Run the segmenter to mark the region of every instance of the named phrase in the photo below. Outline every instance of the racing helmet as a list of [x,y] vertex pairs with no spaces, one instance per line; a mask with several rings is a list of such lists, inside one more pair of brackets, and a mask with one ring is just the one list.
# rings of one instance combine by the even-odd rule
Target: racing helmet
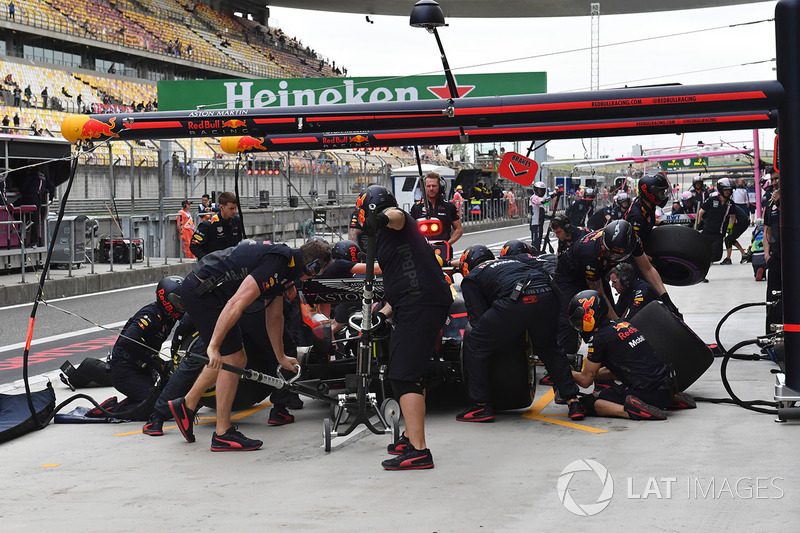
[[343,240],[338,242],[333,246],[331,254],[333,259],[341,259],[354,262],[358,262],[361,254],[361,250],[359,246],[356,242],[349,240]]
[[621,208],[626,208],[630,203],[630,196],[625,192],[619,192],[614,199],[617,206]]
[[500,256],[503,257],[509,257],[522,254],[531,254],[531,248],[527,244],[522,241],[518,240],[510,240],[505,243],[501,249]]
[[692,193],[688,191],[686,191],[681,194],[681,199],[682,201],[691,200],[693,197]]
[[393,194],[385,187],[378,185],[372,185],[363,190],[356,201],[356,208],[358,212],[358,220],[363,227],[368,218],[373,214],[381,211],[389,207],[398,207],[397,201]]
[[603,230],[602,246],[604,258],[614,263],[622,262],[630,256],[636,246],[637,238],[634,228],[628,221],[621,219],[610,222]]
[[494,255],[489,248],[481,244],[476,244],[465,249],[460,258],[460,267],[462,275],[466,276],[473,269],[483,262],[496,259]]
[[606,302],[600,293],[594,290],[585,290],[576,294],[570,302],[568,309],[569,320],[572,327],[576,330],[582,333],[590,333],[596,330],[598,324],[601,320],[608,312],[608,307]]
[[176,319],[182,318],[184,312],[181,304],[180,289],[183,279],[181,276],[167,276],[158,283],[156,289],[156,293],[157,301],[162,308],[171,316]]
[[666,205],[670,192],[670,185],[666,175],[662,173],[652,175],[644,175],[638,182],[638,193],[651,203],[662,208]]
[[596,197],[596,191],[593,187],[588,187],[584,189],[583,194],[583,198],[589,200],[594,200]]
[[716,189],[721,195],[725,191],[733,191],[733,185],[730,179],[725,177],[718,180],[716,185]]
[[545,196],[547,191],[547,187],[545,183],[540,181],[534,183],[533,187],[534,189],[534,193],[536,196],[543,197]]

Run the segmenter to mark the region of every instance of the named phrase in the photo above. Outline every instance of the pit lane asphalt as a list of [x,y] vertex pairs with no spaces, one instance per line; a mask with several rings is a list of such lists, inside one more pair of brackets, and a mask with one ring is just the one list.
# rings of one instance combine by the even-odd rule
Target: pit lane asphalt
[[[379,467],[390,437],[363,433],[327,454],[322,448],[321,422],[329,409],[309,399],[292,426],[268,427],[268,407],[245,414],[238,422],[243,433],[266,441],[261,451],[236,454],[213,454],[208,449],[213,424],[196,426],[197,443],[187,444],[169,423],[162,438],[139,434],[140,424],[54,425],[0,445],[0,479],[4,487],[0,515],[3,531],[137,531],[154,526],[164,530],[201,529],[211,531],[242,529],[305,531],[526,531],[549,530],[592,531],[762,531],[790,529],[800,516],[796,503],[800,490],[796,446],[800,430],[798,423],[776,424],[772,417],[731,406],[702,403],[695,411],[672,412],[664,423],[592,418],[574,425],[566,421],[564,408],[548,402],[548,388],[539,386],[534,409],[502,413],[494,424],[457,423],[453,417],[462,404],[458,394],[431,396],[426,430],[437,467],[430,471],[386,472]],[[668,288],[688,324],[709,343],[719,319],[737,304],[764,300],[765,284],[753,281],[751,265],[711,266],[708,284]],[[734,390],[744,399],[772,399],[774,364],[764,361],[731,361],[728,374]],[[763,333],[763,307],[734,313],[721,332],[726,347]],[[570,479],[563,473],[569,464],[586,458],[605,466],[613,496],[593,508],[605,487],[594,471],[579,471]],[[718,361],[687,391],[698,396],[724,397]],[[559,480],[566,483],[570,499],[594,515],[579,517],[565,508],[557,489]],[[53,382],[60,402],[71,393],[57,381]],[[99,399],[112,395],[112,389],[96,389],[91,394]],[[508,238],[482,240],[497,243]]]

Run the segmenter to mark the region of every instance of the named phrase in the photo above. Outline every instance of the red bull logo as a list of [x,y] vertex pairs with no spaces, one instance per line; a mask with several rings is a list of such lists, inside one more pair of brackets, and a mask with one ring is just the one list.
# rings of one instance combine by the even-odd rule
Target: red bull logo
[[369,137],[360,134],[352,137],[350,137],[349,142],[354,143],[364,143],[369,141]]
[[365,223],[365,212],[362,206],[364,202],[366,197],[366,193],[362,193],[358,198],[356,202],[356,206],[358,213],[358,220],[362,227]]
[[261,137],[257,138],[248,136],[240,137],[237,143],[237,151],[242,152],[246,151],[261,150],[266,151],[267,149],[264,145],[265,138]]
[[87,141],[91,139],[106,139],[110,137],[115,137],[118,135],[114,131],[114,126],[118,117],[112,117],[107,123],[93,118],[89,118],[83,124],[76,140],[81,141]]
[[590,332],[594,330],[596,322],[595,319],[593,306],[597,297],[593,296],[589,298],[581,298],[579,301],[584,311],[582,328],[584,332]]
[[233,120],[229,120],[222,123],[222,127],[234,129],[246,126],[246,123],[243,121],[235,119],[231,119]]
[[615,324],[613,324],[613,328],[617,331],[630,327],[630,323],[622,321]]

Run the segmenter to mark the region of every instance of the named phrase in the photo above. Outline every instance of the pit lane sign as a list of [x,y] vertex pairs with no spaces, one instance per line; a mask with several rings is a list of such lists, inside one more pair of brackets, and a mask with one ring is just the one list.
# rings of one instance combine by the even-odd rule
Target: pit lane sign
[[660,164],[662,170],[666,171],[680,169],[692,168],[705,169],[708,165],[708,157],[700,157],[698,158],[692,158],[674,159],[666,161],[661,161]]
[[533,160],[513,152],[507,152],[501,161],[497,172],[503,177],[524,186],[532,184],[538,171],[538,164]]

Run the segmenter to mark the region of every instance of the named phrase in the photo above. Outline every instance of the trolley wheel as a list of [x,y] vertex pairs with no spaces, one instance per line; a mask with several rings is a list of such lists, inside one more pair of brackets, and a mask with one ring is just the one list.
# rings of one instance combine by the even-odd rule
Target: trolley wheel
[[399,414],[394,412],[390,421],[392,432],[392,442],[397,443],[400,438],[400,431]]
[[[330,417],[331,421],[336,420],[336,416],[339,408],[338,404],[330,404],[329,411],[330,409]],[[349,410],[342,406],[343,412],[342,417],[339,423],[345,423],[349,420],[350,414]]]
[[331,452],[331,443],[332,439],[331,430],[331,419],[326,417],[323,421],[323,435],[325,452]]
[[397,415],[398,420],[402,413],[399,404],[395,399],[391,398],[387,398],[382,401],[380,409],[384,417],[387,422],[392,420],[393,416]]

